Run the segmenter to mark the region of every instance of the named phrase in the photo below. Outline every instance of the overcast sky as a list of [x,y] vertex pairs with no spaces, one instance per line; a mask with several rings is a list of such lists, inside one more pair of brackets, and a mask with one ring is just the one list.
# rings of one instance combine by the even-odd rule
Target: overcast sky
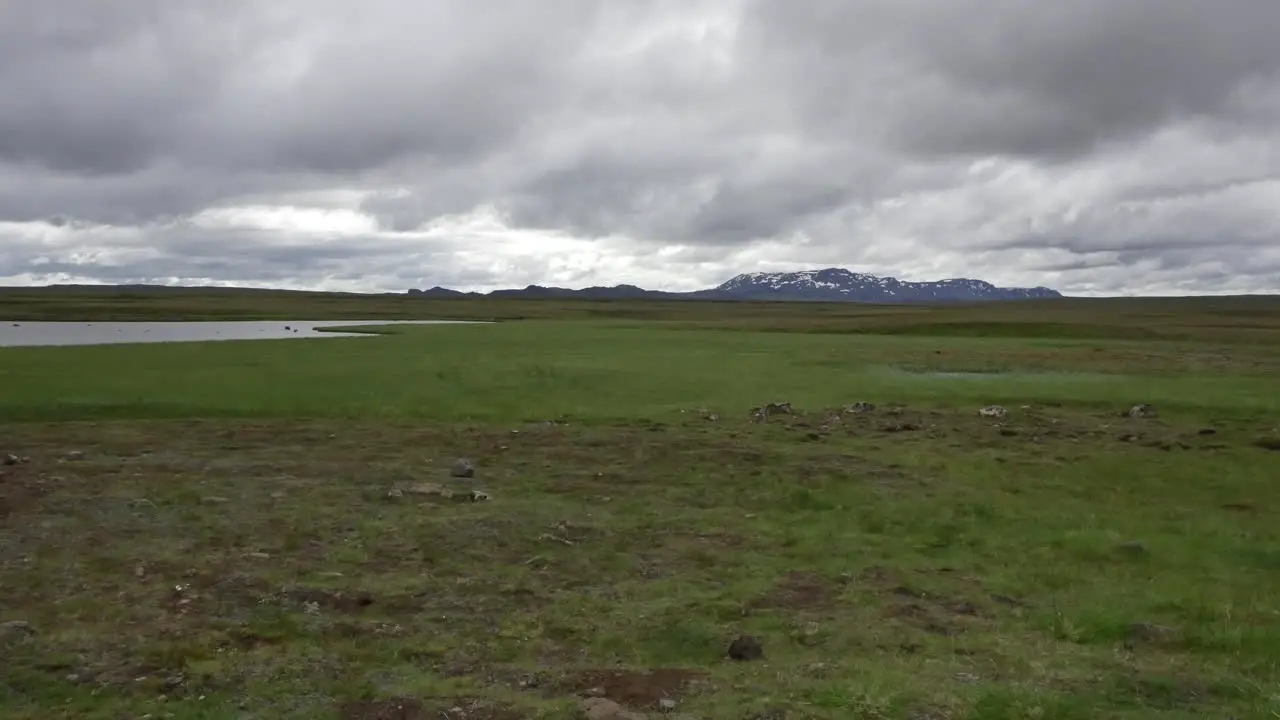
[[1049,285],[1069,294],[1280,293],[1280,1],[1264,0],[394,0],[0,0],[0,284],[67,282],[210,283],[373,291],[440,285],[467,289],[631,283],[662,290],[712,286],[739,272],[837,266],[917,281],[967,275],[1006,285]]

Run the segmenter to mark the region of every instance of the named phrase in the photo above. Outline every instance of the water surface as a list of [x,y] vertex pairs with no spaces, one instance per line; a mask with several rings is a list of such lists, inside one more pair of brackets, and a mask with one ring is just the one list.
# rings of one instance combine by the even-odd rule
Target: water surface
[[320,331],[318,328],[402,324],[475,324],[462,321],[377,320],[273,321],[191,321],[169,322],[42,322],[8,321],[0,322],[0,347],[92,345],[130,343],[187,342],[300,338],[377,337],[373,334]]

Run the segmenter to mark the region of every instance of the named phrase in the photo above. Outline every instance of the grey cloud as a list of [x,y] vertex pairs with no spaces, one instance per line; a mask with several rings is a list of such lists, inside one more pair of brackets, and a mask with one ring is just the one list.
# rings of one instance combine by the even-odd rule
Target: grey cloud
[[468,10],[456,3],[410,3],[376,0],[358,5],[332,0],[255,3],[238,0],[214,6],[194,0],[61,0],[57,4],[26,0],[0,21],[0,42],[7,65],[0,81],[6,101],[0,107],[0,158],[66,172],[119,174],[137,171],[169,158],[190,167],[340,173],[374,168],[414,153],[462,159],[487,153],[556,91],[555,83],[590,17],[594,3],[565,0],[554,3],[514,2],[499,12]]
[[[118,283],[165,282],[174,277],[190,282],[210,280],[277,284],[303,278],[311,282],[333,279],[364,278],[388,289],[402,289],[421,279],[424,270],[445,265],[449,259],[448,246],[412,246],[389,237],[311,238],[304,242],[285,245],[271,241],[269,234],[258,231],[209,230],[180,224],[153,227],[138,233],[146,242],[133,238],[112,242],[103,236],[115,231],[91,227],[82,228],[80,233],[55,242],[5,236],[0,227],[0,277],[35,276],[90,276],[99,281]],[[105,257],[84,260],[106,244],[117,251]]]
[[[825,132],[877,132],[901,144],[906,151],[947,154],[1012,154],[1053,157],[1088,152],[1103,144],[1139,136],[1167,124],[1208,117],[1230,123],[1248,119],[1239,105],[1280,75],[1280,46],[1273,41],[1274,28],[1280,27],[1280,4],[1261,0],[1226,0],[1210,3],[1199,0],[1079,0],[1067,3],[1042,3],[1025,0],[906,0],[890,4],[866,0],[833,0],[789,4],[752,0],[743,35],[748,57],[758,58],[758,72],[793,90],[791,98]],[[1257,120],[1274,123],[1274,114]]]
[[[1090,272],[1110,284],[1139,282],[1110,272],[1101,258],[1157,276],[1202,268],[1205,279],[1266,265],[1249,259],[1277,244],[1280,164],[1280,4],[1269,0],[1075,0],[1058,4],[1023,0],[617,0],[512,0],[501,7],[451,0],[304,0],[203,2],[199,0],[13,0],[0,13],[0,221],[115,225],[112,239],[84,230],[83,243],[132,243],[155,251],[135,269],[156,276],[292,279],[365,275],[371,284],[521,284],[545,273],[590,283],[618,281],[582,266],[556,273],[565,257],[526,255],[419,272],[417,265],[459,263],[457,256],[396,236],[490,204],[513,226],[588,238],[621,269],[665,263],[682,282],[717,280],[755,263],[872,264],[918,275],[1011,273],[1020,284],[1041,284],[1043,274],[1077,287]],[[376,219],[382,233],[320,242],[308,251],[288,232],[210,235],[183,228],[184,219],[211,207],[297,203],[340,190],[367,194],[358,206]],[[0,271],[31,264],[21,241],[0,236]],[[103,278],[133,271],[103,264]]]

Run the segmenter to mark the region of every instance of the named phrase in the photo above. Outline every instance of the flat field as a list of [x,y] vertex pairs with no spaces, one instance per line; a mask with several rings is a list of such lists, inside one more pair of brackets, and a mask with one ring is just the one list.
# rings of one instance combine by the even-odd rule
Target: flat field
[[[1067,302],[948,308],[692,303],[456,302],[386,308],[377,300],[259,300],[255,310],[209,300],[138,299],[127,314],[107,295],[76,301],[0,300],[5,319],[247,317],[528,317],[486,326],[391,327],[384,337],[0,350],[0,560],[0,716],[7,718],[287,718],[500,720],[579,717],[582,698],[599,694],[646,718],[960,720],[1280,717],[1280,306],[1268,299]],[[726,651],[743,634],[759,639],[762,657],[733,660]],[[473,479],[450,476],[460,457],[475,465]],[[1156,417],[1129,417],[1139,402],[1154,407]],[[789,402],[762,420],[752,408]]]

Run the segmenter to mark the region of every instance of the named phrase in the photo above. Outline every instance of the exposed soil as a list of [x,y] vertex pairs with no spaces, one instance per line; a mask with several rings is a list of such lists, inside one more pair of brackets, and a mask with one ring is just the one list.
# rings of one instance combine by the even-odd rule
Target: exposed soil
[[817,573],[805,571],[791,571],[768,593],[752,600],[748,604],[749,609],[825,610],[830,609],[836,605],[840,594],[848,580],[829,578]]
[[528,720],[534,716],[509,708],[492,706],[482,701],[470,699],[459,699],[450,704],[429,706],[419,700],[411,698],[351,701],[340,704],[337,714],[341,720]]
[[587,670],[573,675],[557,686],[557,691],[583,695],[593,695],[603,697],[628,707],[650,710],[658,708],[660,700],[681,698],[691,692],[697,684],[707,677],[707,672],[689,669],[658,668],[646,671],[618,670]]

